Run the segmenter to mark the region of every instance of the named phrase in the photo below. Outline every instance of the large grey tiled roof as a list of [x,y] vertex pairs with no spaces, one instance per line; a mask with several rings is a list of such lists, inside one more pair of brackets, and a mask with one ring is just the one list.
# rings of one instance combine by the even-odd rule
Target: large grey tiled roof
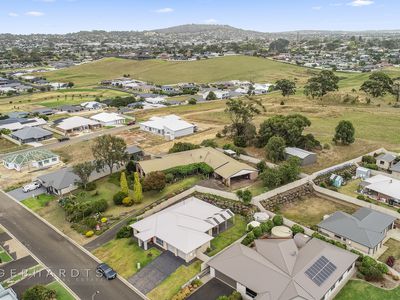
[[32,139],[40,139],[49,136],[53,135],[52,134],[50,131],[37,127],[26,127],[24,128],[19,130],[12,133],[12,136],[16,137],[22,140]]
[[317,225],[321,228],[344,237],[369,248],[374,248],[384,239],[385,235],[384,231],[389,225],[395,221],[394,217],[379,212],[368,208],[362,207],[352,215],[339,211],[334,213],[329,217]]
[[72,168],[64,168],[54,172],[44,175],[38,177],[39,180],[42,181],[44,186],[46,187],[50,187],[50,186],[58,190],[63,189],[75,184],[78,180],[79,182],[79,178],[74,172],[73,174]]
[[382,154],[377,157],[376,156],[376,160],[380,160],[388,162],[391,162],[397,157],[389,153],[384,153],[386,154]]

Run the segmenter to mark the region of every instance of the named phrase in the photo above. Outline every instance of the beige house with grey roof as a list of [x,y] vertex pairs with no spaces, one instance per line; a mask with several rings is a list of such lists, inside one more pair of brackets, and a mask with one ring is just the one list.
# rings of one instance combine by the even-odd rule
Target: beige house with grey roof
[[299,248],[293,239],[271,239],[255,240],[255,249],[236,243],[207,262],[210,269],[211,276],[216,278],[235,289],[242,294],[243,299],[270,300],[285,300],[289,299],[318,300],[332,299],[353,273],[357,256],[350,252],[314,238],[310,240]]
[[230,186],[232,181],[244,179],[255,179],[258,175],[257,169],[239,161],[213,148],[209,147],[202,148],[176,153],[168,154],[162,157],[144,161],[140,161],[137,166],[139,173],[143,176],[151,172],[158,171],[163,171],[174,167],[187,165],[197,163],[205,163],[214,169],[214,177],[222,180],[225,185]]

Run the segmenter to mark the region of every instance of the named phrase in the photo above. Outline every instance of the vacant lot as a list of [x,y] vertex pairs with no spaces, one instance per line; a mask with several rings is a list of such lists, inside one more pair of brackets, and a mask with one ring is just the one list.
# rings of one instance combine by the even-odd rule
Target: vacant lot
[[354,213],[358,207],[354,205],[348,204],[343,202],[339,202],[323,198],[316,195],[311,195],[300,199],[297,201],[286,205],[280,208],[280,212],[284,217],[302,225],[309,227],[320,223],[325,215],[329,215],[337,211],[341,211],[346,212],[350,214]]
[[3,138],[0,138],[0,154],[3,154],[20,150],[29,148],[29,146],[28,145],[24,145],[20,146],[9,141]]

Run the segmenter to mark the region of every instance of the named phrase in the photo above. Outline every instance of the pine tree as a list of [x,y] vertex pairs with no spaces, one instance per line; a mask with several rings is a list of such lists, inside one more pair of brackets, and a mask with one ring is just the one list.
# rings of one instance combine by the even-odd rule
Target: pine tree
[[134,193],[133,198],[135,203],[141,203],[143,199],[142,187],[139,179],[139,175],[138,172],[135,172],[134,175],[134,182],[133,191]]
[[125,172],[121,172],[120,183],[121,191],[127,195],[129,194],[129,191],[128,184]]

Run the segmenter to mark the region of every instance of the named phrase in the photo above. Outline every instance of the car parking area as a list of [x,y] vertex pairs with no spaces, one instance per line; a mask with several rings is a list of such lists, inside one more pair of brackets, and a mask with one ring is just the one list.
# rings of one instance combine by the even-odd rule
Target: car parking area
[[202,300],[206,299],[213,300],[217,299],[218,297],[226,295],[227,296],[231,294],[234,290],[234,289],[223,282],[216,278],[212,278],[211,280],[206,283],[202,286],[200,288],[187,298],[187,300]]
[[133,285],[140,291],[145,294],[149,293],[152,290],[179,267],[185,263],[181,258],[177,257],[169,251],[164,251],[163,253],[142,269],[133,276],[127,280]]
[[22,201],[26,199],[46,193],[46,188],[42,187],[41,187],[33,191],[27,192],[26,193],[23,191],[23,187],[19,188],[18,188],[7,193],[9,195],[19,201]]

